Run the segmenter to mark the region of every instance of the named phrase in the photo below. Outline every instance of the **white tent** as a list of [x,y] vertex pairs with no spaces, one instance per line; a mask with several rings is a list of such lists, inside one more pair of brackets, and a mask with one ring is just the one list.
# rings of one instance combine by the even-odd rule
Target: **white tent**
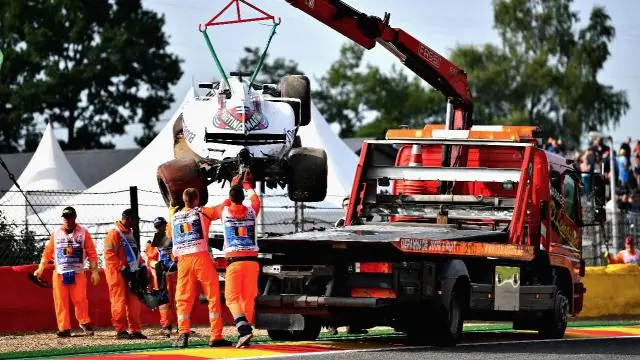
[[[40,142],[30,161],[17,180],[17,182],[37,212],[41,212],[70,198],[87,188],[84,184],[69,163],[53,133],[53,126],[49,123],[46,127]],[[11,189],[0,199],[0,206],[8,219],[20,223],[24,222],[25,216],[33,213],[30,207],[25,207],[27,203],[24,196],[14,184]]]
[[[158,188],[156,173],[159,165],[173,158],[173,144],[172,129],[174,123],[181,111],[182,105],[152,142],[125,166],[89,189],[66,203],[77,208],[79,223],[89,226],[100,248],[108,226],[121,217],[121,211],[130,206],[129,186],[137,186],[141,234],[141,238],[149,240],[153,232],[151,221],[158,216],[167,216],[167,210]],[[304,218],[307,222],[316,222],[316,225],[305,225],[305,229],[332,224],[342,215],[340,205],[343,197],[348,195],[358,158],[339,138],[330,128],[326,121],[313,105],[312,122],[300,130],[302,146],[322,147],[327,151],[329,162],[328,196],[324,202],[307,204],[318,209],[305,209]],[[283,190],[275,191],[267,190],[263,197],[263,214],[258,221],[264,232],[287,233],[295,230],[295,218],[294,203],[290,201]],[[209,196],[208,206],[218,203],[227,198],[229,183],[223,188],[217,182],[208,186]],[[51,229],[59,223],[59,208],[39,214]],[[221,233],[220,223],[213,223],[210,232]],[[182,104],[187,100],[194,97],[194,91],[192,87]],[[31,221],[38,220],[34,216]]]

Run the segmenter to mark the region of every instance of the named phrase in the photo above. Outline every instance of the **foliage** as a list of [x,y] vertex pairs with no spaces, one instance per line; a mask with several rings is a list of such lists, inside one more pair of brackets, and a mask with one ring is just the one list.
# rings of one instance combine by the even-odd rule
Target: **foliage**
[[[474,124],[488,124],[539,125],[546,134],[562,137],[569,146],[578,145],[583,131],[600,130],[604,127],[617,124],[630,107],[625,92],[599,82],[597,76],[610,56],[609,47],[616,32],[604,7],[594,7],[584,28],[577,28],[578,14],[571,9],[572,0],[494,0],[494,22],[501,39],[500,46],[489,44],[479,46],[457,45],[448,58],[467,72],[474,99]],[[364,49],[350,42],[341,48],[339,58],[319,80],[320,89],[312,94],[320,110],[329,122],[339,123],[342,137],[357,136],[383,136],[386,129],[403,124],[419,127],[428,122],[442,122],[444,115],[444,98],[435,90],[425,90],[423,81],[392,68],[390,72],[384,73],[374,66],[362,66]],[[364,124],[365,114],[372,111],[375,115],[370,123]]]
[[[277,84],[284,75],[303,75],[304,73],[298,69],[299,64],[295,61],[286,59],[282,57],[278,57],[271,61],[270,61],[268,52],[264,60],[263,66],[256,80],[258,83],[267,84]],[[259,62],[262,51],[259,47],[244,47],[245,56],[240,59],[237,67],[238,71],[253,73]]]
[[26,139],[27,150],[32,150],[40,136],[34,133],[35,117],[56,123],[67,129],[68,139],[61,145],[67,149],[114,148],[114,144],[103,140],[104,136],[125,134],[128,124],[141,123],[144,129],[143,136],[135,140],[142,147],[155,135],[154,126],[161,114],[169,108],[174,99],[169,89],[182,75],[179,58],[166,50],[168,42],[163,30],[164,17],[142,7],[141,0],[103,0],[85,1],[79,0],[35,1],[8,0],[0,2],[0,31],[2,35],[0,45],[5,51],[5,64],[1,72],[0,83],[0,150],[6,153],[22,149],[21,141]]
[[[494,22],[502,41],[503,55],[512,60],[512,66],[504,68],[509,72],[508,83],[503,83],[511,93],[505,100],[511,108],[508,113],[493,119],[497,122],[510,122],[516,119],[523,123],[540,125],[547,134],[561,135],[568,144],[578,145],[583,131],[599,130],[610,125],[616,125],[630,107],[625,92],[599,82],[597,76],[610,56],[609,47],[615,36],[615,29],[606,10],[600,6],[593,7],[586,25],[578,29],[579,14],[571,8],[573,0],[494,0]],[[505,67],[501,60],[491,63],[497,67]],[[481,80],[473,79],[473,84],[481,85]]]
[[0,266],[11,266],[35,263],[39,262],[42,251],[44,246],[44,242],[37,241],[32,232],[25,229],[18,230],[16,224],[9,223],[5,215],[0,210]]
[[[319,89],[312,94],[320,111],[330,123],[337,123],[340,127],[340,136],[345,137],[361,136],[382,137],[388,128],[402,125],[421,126],[426,122],[441,122],[444,114],[443,95],[428,92],[423,81],[414,75],[410,76],[393,65],[389,73],[384,73],[377,67],[370,64],[362,65],[365,49],[354,43],[349,43],[341,46],[339,59],[331,65],[326,74],[319,79]],[[373,113],[373,119],[365,124],[365,116]]]

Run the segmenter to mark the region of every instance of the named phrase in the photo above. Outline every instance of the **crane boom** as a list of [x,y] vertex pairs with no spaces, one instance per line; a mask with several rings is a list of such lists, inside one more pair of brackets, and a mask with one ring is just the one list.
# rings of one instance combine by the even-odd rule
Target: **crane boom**
[[384,20],[361,12],[340,0],[284,0],[294,7],[304,12],[367,49],[372,49],[378,43],[400,59],[403,64],[445,96],[452,107],[451,119],[447,119],[450,129],[468,129],[472,126],[473,100],[465,71],[460,68],[402,29],[389,27],[389,20],[390,14],[386,13]]

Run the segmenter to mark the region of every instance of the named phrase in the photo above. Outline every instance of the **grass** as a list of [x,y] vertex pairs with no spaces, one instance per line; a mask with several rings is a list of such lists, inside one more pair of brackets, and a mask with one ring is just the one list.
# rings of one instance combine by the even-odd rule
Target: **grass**
[[[173,343],[171,340],[129,344],[85,346],[41,350],[0,353],[0,359],[48,359],[63,356],[70,357],[90,354],[97,355],[106,355],[112,353],[163,350],[171,348]],[[397,333],[392,330],[382,330],[372,329],[365,335],[329,335],[323,332],[317,341],[344,341],[379,338],[381,337],[392,338],[405,336],[401,333]],[[640,320],[598,321],[583,321],[573,321],[568,325],[572,328],[583,328],[605,326],[627,326],[640,325]],[[512,331],[512,323],[502,323],[500,324],[493,324],[479,325],[473,324],[464,326],[465,332],[507,332]],[[252,344],[268,344],[281,343],[271,340],[266,336],[260,336],[252,339]],[[207,345],[207,339],[194,339],[189,342],[190,348],[203,347]]]

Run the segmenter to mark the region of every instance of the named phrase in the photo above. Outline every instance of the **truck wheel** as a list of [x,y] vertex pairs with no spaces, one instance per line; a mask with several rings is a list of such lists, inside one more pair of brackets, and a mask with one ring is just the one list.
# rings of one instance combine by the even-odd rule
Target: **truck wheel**
[[555,294],[554,308],[543,315],[539,322],[538,332],[541,337],[545,339],[559,339],[563,338],[567,327],[570,308],[568,298],[557,288]]
[[321,324],[316,320],[310,317],[305,316],[305,324],[303,330],[266,330],[270,338],[275,341],[312,341],[316,340],[319,336],[321,331]]
[[197,162],[193,159],[185,158],[181,158],[166,162],[158,167],[157,174],[157,179],[160,191],[164,201],[167,206],[184,206],[182,199],[182,193],[187,188],[196,188],[199,192],[199,201],[202,206],[208,202],[208,194],[206,180],[201,176]]
[[289,170],[287,186],[289,199],[295,202],[319,202],[325,199],[327,191],[328,172],[327,155],[325,151],[321,149],[305,147],[293,148],[289,153],[288,158]]
[[293,107],[296,116],[296,125],[305,126],[309,124],[311,120],[310,82],[307,76],[301,75],[286,75],[281,80],[279,86],[281,92],[281,96],[284,97],[299,99],[301,108],[302,109],[298,110],[298,102],[293,102],[288,103]]
[[434,317],[423,316],[424,321],[419,321],[416,319],[411,319],[409,324],[406,325],[406,333],[409,339],[410,343],[417,345],[425,345],[443,347],[454,346],[459,343],[462,333],[464,321],[464,294],[457,286],[452,292],[449,306],[436,313],[433,313]]

